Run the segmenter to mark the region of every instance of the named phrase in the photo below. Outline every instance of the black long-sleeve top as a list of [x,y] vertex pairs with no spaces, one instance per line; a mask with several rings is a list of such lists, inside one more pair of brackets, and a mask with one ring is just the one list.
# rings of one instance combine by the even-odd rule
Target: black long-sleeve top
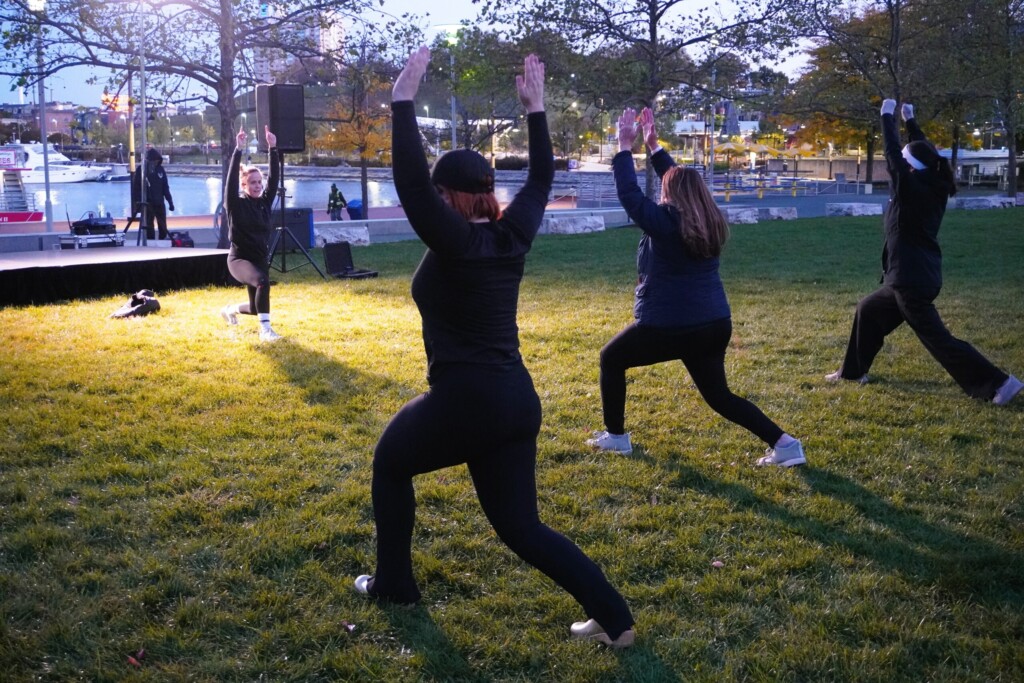
[[421,314],[423,335],[428,364],[428,382],[447,364],[520,364],[517,313],[519,286],[523,275],[525,259],[540,226],[554,177],[553,154],[545,113],[528,114],[529,146],[529,170],[527,180],[498,220],[472,224],[446,204],[432,184],[412,101],[393,102],[393,176],[397,194],[414,230],[428,248],[412,279],[412,295]]
[[280,157],[277,148],[271,148],[268,153],[269,175],[263,194],[255,199],[240,193],[239,179],[241,156],[241,150],[236,148],[231,157],[228,176],[224,186],[224,202],[231,256],[260,264],[266,264],[268,260],[269,239],[272,225],[272,208],[276,196],[280,175]]
[[[890,200],[886,208],[884,219],[885,241],[882,255],[883,283],[891,286],[940,288],[942,283],[941,252],[937,237],[948,199],[948,190],[933,169],[914,170],[903,157],[895,115],[885,114],[881,117],[887,165],[890,177]],[[925,136],[913,118],[905,122],[910,141],[925,140]]]

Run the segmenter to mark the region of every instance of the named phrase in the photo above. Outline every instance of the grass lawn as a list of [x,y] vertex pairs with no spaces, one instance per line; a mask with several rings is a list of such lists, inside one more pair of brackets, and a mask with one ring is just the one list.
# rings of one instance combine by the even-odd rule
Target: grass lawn
[[[425,388],[425,357],[408,281],[424,248],[417,242],[359,248],[356,262],[381,271],[378,280],[323,281],[308,267],[281,274],[273,291],[274,325],[285,341],[260,345],[253,317],[229,330],[216,313],[224,304],[244,299],[241,287],[158,292],[163,310],[143,320],[110,320],[127,296],[0,310],[0,680],[27,681],[1023,681],[1024,673],[1024,397],[1005,409],[967,398],[905,327],[893,334],[873,367],[871,385],[827,386],[821,376],[838,367],[856,302],[878,283],[881,221],[875,216],[735,226],[722,265],[735,327],[727,364],[731,386],[804,441],[810,466],[786,471],[752,467],[764,444],[706,408],[680,363],[631,371],[626,418],[636,449],[630,458],[593,453],[581,443],[600,423],[597,356],[604,343],[631,320],[636,229],[536,240],[519,304],[522,350],[544,404],[537,470],[542,519],[580,544],[623,592],[637,617],[638,645],[622,653],[568,640],[568,624],[584,617],[574,600],[507,550],[486,524],[464,466],[418,477],[414,562],[425,600],[417,609],[380,608],[354,593],[351,580],[373,568],[375,549],[369,485],[373,445],[393,413]],[[1024,209],[948,213],[943,229],[946,287],[936,303],[949,327],[1008,371],[1024,374]]]

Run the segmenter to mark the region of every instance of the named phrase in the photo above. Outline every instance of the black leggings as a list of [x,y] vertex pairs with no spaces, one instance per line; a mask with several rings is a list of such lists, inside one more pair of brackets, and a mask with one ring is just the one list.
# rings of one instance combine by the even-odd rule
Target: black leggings
[[774,445],[783,433],[782,429],[768,418],[751,402],[735,395],[728,388],[724,365],[725,352],[731,336],[731,319],[725,318],[699,327],[678,329],[649,327],[632,324],[619,333],[602,349],[600,359],[600,383],[604,421],[607,430],[614,434],[624,434],[626,386],[625,372],[630,368],[651,365],[671,360],[679,360],[683,362],[697,388],[708,405],[725,418],[747,429],[770,446]]
[[377,535],[377,565],[371,592],[378,597],[401,603],[418,602],[420,593],[412,572],[411,547],[415,508],[412,477],[466,462],[484,513],[501,540],[521,558],[544,573],[579,601],[588,617],[596,619],[613,639],[633,625],[633,618],[622,596],[611,586],[599,568],[573,543],[539,520],[535,479],[536,441],[541,422],[541,405],[528,372],[521,364],[505,367],[463,365],[434,370],[430,390],[407,403],[392,419],[377,444],[373,462],[372,496]]
[[228,270],[232,277],[247,286],[249,298],[248,304],[239,304],[239,313],[250,315],[255,315],[261,313],[270,314],[270,290],[269,269],[261,268],[251,261],[228,255]]
[[843,365],[840,371],[842,377],[856,380],[868,372],[887,335],[906,321],[929,352],[955,380],[965,393],[974,398],[990,400],[1009,376],[996,367],[970,344],[953,336],[945,326],[933,303],[940,290],[936,288],[898,288],[883,286],[858,303]]

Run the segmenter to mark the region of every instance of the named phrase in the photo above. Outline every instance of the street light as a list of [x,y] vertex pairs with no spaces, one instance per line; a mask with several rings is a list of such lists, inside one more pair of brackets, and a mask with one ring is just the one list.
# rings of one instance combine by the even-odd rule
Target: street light
[[454,48],[458,41],[458,32],[461,27],[460,25],[442,25],[437,27],[445,32],[446,36],[446,43],[449,47],[450,61],[451,96],[450,95],[451,109],[451,148],[454,152],[457,146],[456,101],[454,90],[455,86],[455,77]]
[[39,20],[39,32],[37,38],[37,64],[39,71],[39,81],[38,86],[39,92],[40,120],[40,135],[43,146],[44,168],[44,191],[45,195],[44,212],[47,232],[53,232],[53,215],[50,188],[50,180],[48,158],[48,144],[46,140],[46,127],[45,110],[46,102],[43,69],[43,44],[42,40],[43,20],[45,9],[45,0],[29,0],[29,7],[30,11],[37,13]]

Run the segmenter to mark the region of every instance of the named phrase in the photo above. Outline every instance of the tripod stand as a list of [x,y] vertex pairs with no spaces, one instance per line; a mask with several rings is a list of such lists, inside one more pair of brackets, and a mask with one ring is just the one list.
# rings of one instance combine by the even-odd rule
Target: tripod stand
[[[286,255],[289,244],[286,236],[291,238],[291,243],[298,247],[306,259],[306,263],[300,263],[297,267],[311,264],[321,277],[326,280],[325,275],[311,257],[307,249],[296,237],[287,225],[285,206],[286,192],[284,180],[284,162],[282,157],[280,161],[281,178],[277,190],[280,206],[280,224],[271,239],[268,251],[268,265],[282,273],[287,272]],[[280,268],[274,264],[274,259],[279,247],[280,249],[281,263]]]

